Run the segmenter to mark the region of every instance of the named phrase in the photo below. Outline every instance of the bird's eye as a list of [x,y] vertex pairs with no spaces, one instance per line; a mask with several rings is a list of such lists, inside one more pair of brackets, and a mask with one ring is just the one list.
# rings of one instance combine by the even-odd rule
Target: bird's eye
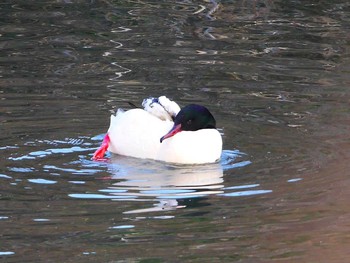
[[192,119],[188,119],[190,120],[187,120],[186,124],[187,122],[187,125],[191,125],[192,123]]

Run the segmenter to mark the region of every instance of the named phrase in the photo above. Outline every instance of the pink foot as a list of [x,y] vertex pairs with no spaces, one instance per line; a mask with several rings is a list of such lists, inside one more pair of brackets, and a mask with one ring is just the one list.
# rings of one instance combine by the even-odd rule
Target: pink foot
[[105,136],[101,145],[95,152],[92,158],[92,160],[98,161],[105,160],[104,156],[109,146],[110,140],[110,136],[109,138],[108,132]]

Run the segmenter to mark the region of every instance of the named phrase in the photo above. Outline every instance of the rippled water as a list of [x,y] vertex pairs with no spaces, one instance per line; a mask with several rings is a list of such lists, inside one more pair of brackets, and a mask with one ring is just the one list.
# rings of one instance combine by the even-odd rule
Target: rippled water
[[[346,1],[126,1],[15,1],[3,1],[0,5],[0,182],[1,186],[0,197],[0,261],[9,262],[331,262],[346,262],[349,257],[349,163],[349,68],[350,4]],[[182,166],[111,155],[107,162],[91,162],[92,153],[99,145],[108,126],[110,110],[118,107],[127,108],[129,100],[138,105],[144,97],[166,95],[182,105],[195,102],[206,105],[215,116],[224,140],[224,149],[220,163],[200,166]]]

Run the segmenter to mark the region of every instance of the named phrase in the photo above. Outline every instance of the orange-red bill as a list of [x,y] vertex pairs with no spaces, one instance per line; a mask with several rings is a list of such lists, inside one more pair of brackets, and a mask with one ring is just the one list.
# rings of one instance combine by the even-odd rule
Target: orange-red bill
[[165,135],[162,138],[161,136],[160,142],[162,143],[164,140],[173,136],[179,132],[181,132],[182,131],[181,126],[181,124],[177,124],[179,125],[174,125],[172,129]]

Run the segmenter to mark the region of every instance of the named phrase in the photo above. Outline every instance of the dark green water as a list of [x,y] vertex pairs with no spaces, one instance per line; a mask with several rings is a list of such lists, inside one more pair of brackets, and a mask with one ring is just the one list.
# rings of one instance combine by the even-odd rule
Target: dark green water
[[[349,257],[349,170],[350,4],[346,1],[149,1],[1,1],[0,9],[0,261],[11,262],[346,262]],[[213,165],[183,167],[117,156],[104,164],[89,160],[108,127],[110,109],[128,106],[128,100],[139,105],[144,97],[166,95],[181,104],[198,103],[207,106],[215,116],[224,140],[224,148],[221,163]]]

